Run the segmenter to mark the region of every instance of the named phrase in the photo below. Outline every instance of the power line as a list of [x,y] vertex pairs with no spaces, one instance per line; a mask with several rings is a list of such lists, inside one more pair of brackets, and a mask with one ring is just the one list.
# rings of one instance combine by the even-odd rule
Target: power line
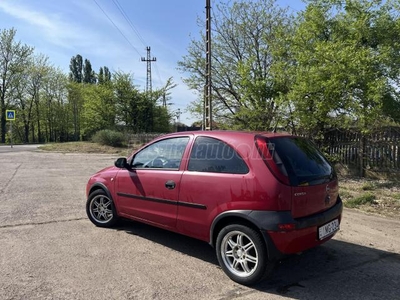
[[143,38],[130,19],[123,8],[118,1],[119,0],[113,0],[113,2],[118,9],[129,25],[134,32],[138,37],[141,43],[145,46],[147,45]]
[[[137,36],[142,44],[146,47],[147,44],[144,39],[129,17],[126,13],[124,9],[121,5],[118,0],[112,0],[115,5],[118,9],[122,15],[133,31]],[[157,64],[155,64],[155,67],[158,79],[160,84],[163,82],[161,77],[160,74]]]
[[160,74],[157,64],[155,64],[155,67],[158,79],[160,83],[161,84],[162,84],[162,80]]
[[128,39],[119,28],[112,20],[103,9],[96,0],[93,0],[103,13],[114,26],[120,33],[130,45],[136,52],[140,57],[141,55],[137,49]]
[[[125,20],[136,35],[141,43],[146,47],[146,43],[144,39],[141,35],[138,30],[130,19],[121,5],[118,0],[112,0],[114,4],[117,8]],[[135,46],[130,42],[126,36],[112,20],[107,14],[105,11],[99,4],[96,0],[93,0],[103,13],[113,25],[120,33],[131,46],[140,57],[141,55]],[[162,84],[162,79],[156,63],[155,65],[156,71],[159,82]],[[147,83],[146,88],[151,90],[151,84]],[[151,72],[150,74],[150,79],[151,81]],[[149,78],[147,78],[147,82],[148,82]],[[149,69],[147,72],[149,73]],[[143,62],[143,57],[142,60]]]

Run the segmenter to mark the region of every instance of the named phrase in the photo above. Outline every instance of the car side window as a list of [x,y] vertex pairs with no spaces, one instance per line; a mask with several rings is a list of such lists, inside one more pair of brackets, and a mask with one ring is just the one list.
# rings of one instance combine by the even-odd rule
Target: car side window
[[132,161],[132,167],[138,169],[150,168],[155,169],[179,169],[183,154],[189,141],[189,137],[177,137],[163,140],[156,142],[143,149],[135,155]]
[[188,167],[189,172],[190,171],[222,173],[241,174],[245,174],[249,172],[248,166],[236,151],[229,145],[217,139],[208,137],[197,137],[193,146],[190,156]]

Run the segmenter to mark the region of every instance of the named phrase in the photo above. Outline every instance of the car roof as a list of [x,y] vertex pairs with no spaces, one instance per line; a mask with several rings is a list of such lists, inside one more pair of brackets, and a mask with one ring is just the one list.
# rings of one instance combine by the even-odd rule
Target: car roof
[[187,135],[202,136],[206,136],[218,138],[218,137],[223,138],[227,138],[231,139],[238,138],[246,136],[250,136],[254,137],[256,135],[261,135],[268,138],[276,137],[291,136],[293,135],[286,133],[263,132],[257,131],[245,131],[223,130],[217,130],[207,131],[201,130],[199,131],[186,131],[167,134],[162,136],[162,137],[179,136]]
[[[180,137],[191,136],[195,138],[199,136],[215,138],[220,139],[236,147],[243,145],[252,141],[254,142],[254,136],[259,135],[269,138],[278,137],[293,136],[293,135],[286,133],[261,132],[253,131],[244,131],[222,130],[216,130],[208,131],[200,130],[198,131],[185,131],[172,133],[161,135],[151,141],[145,145],[133,152],[132,155],[140,151],[144,148],[153,143],[161,140],[176,137]],[[247,149],[242,151],[248,151],[248,147],[243,147]]]

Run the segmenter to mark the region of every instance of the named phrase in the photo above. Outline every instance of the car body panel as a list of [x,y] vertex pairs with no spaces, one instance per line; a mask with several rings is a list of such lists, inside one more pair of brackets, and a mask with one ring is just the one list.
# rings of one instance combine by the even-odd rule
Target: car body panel
[[[216,234],[214,230],[223,222],[232,218],[245,220],[260,230],[269,248],[275,252],[268,250],[271,256],[276,257],[276,253],[287,254],[303,251],[318,245],[330,239],[333,234],[320,242],[317,237],[318,227],[335,218],[341,220],[342,206],[338,193],[338,183],[336,177],[326,183],[309,186],[290,186],[279,181],[271,172],[268,166],[262,159],[255,143],[255,137],[258,133],[268,138],[283,137],[291,137],[287,134],[222,131],[200,131],[169,134],[159,137],[141,148],[130,156],[128,161],[132,162],[136,154],[155,142],[175,137],[189,137],[179,168],[175,170],[161,169],[143,169],[110,167],[98,172],[90,178],[87,187],[87,196],[95,186],[100,184],[108,190],[114,201],[118,215],[140,221],[213,243]],[[197,137],[210,137],[222,141],[234,149],[246,164],[249,170],[246,174],[238,174],[192,171],[188,170],[190,155]],[[284,231],[279,228],[279,224],[295,224],[295,230]],[[173,189],[166,188],[165,183],[172,181],[176,184]]]
[[[164,227],[172,229],[176,227],[177,208],[177,204],[180,186],[182,171],[146,170],[138,169],[136,170],[121,170],[116,177],[116,188],[117,200],[120,212],[125,215],[129,215],[138,219],[142,219],[162,227]],[[175,184],[175,188],[169,190],[166,186],[167,181],[173,181]]]
[[309,186],[296,187],[292,187],[293,198],[292,213],[293,217],[296,218],[303,217],[309,215],[315,214],[328,209],[334,205],[338,196],[339,192],[338,180],[336,179],[329,182],[317,185]]

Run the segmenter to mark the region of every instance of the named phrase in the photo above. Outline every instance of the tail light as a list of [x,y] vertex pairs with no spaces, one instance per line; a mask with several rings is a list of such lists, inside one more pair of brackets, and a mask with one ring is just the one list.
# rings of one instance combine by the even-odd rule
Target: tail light
[[265,137],[260,136],[256,136],[255,141],[257,148],[263,160],[267,166],[276,178],[283,183],[289,185],[290,183],[288,175],[285,167],[277,152],[275,151],[274,144],[269,142]]
[[283,224],[278,224],[278,226],[279,230],[284,231],[292,231],[296,229],[296,224],[294,223],[285,223]]

